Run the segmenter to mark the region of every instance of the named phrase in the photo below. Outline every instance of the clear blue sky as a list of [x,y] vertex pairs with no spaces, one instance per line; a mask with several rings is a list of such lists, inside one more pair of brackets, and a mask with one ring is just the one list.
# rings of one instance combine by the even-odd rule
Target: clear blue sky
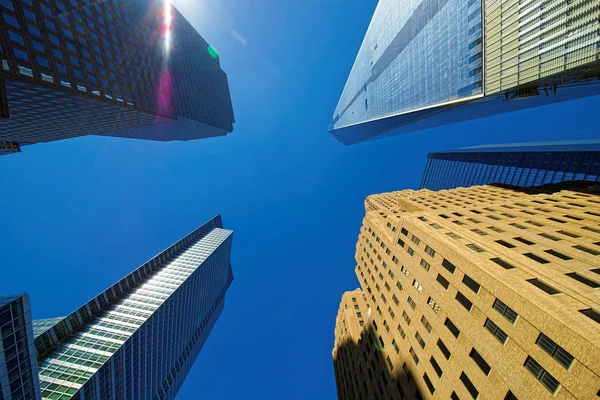
[[25,148],[22,154],[0,157],[0,192],[1,294],[27,292],[31,294],[34,319],[67,314],[218,212],[222,214],[225,226],[235,231],[232,259],[235,280],[226,297],[226,307],[180,393],[179,399],[335,399],[335,386],[331,356],[335,318],[342,292],[359,287],[354,274],[354,248],[364,212],[363,201],[368,194],[418,187],[427,152],[477,144],[598,137],[598,97],[469,122],[345,148],[325,131],[376,4],[376,0],[179,0],[176,5],[219,52],[224,70],[228,73],[237,121],[234,132],[227,137],[189,142],[164,143],[100,137],[86,137]]

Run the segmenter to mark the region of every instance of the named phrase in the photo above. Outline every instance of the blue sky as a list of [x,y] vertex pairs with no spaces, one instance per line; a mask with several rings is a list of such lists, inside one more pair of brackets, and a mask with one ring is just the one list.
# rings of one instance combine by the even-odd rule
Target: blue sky
[[349,147],[342,146],[325,131],[376,5],[376,0],[181,0],[175,4],[218,51],[229,78],[237,122],[233,133],[226,137],[199,141],[164,143],[100,137],[87,137],[27,147],[20,155],[0,157],[3,184],[0,189],[1,294],[27,292],[31,295],[34,319],[65,315],[219,212],[227,228],[235,230],[232,260],[235,280],[227,295],[225,309],[181,391],[179,399],[335,399],[335,384],[331,357],[334,323],[342,292],[359,287],[354,274],[354,247],[364,212],[363,199],[372,193],[418,187],[427,152],[479,144],[597,137],[597,97],[468,122]]

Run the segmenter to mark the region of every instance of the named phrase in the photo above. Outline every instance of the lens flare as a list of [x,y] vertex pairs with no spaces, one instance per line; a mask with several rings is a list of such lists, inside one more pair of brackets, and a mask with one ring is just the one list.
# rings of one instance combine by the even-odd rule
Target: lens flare
[[376,340],[373,340],[373,344],[375,348],[379,351],[383,351],[382,349]]
[[171,48],[172,34],[172,25],[173,19],[172,8],[172,4],[171,0],[164,0],[163,16],[164,20],[163,21],[164,43],[165,56],[168,58],[170,53]]
[[213,46],[209,45],[207,49],[209,55],[213,58],[218,58],[218,54],[214,48]]

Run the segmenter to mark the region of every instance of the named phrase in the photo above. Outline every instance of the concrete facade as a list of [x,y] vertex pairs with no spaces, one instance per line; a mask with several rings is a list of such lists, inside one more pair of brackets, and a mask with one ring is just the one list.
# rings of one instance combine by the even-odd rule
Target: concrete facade
[[[336,323],[336,339],[333,354],[339,399],[475,399],[594,399],[600,392],[600,188],[593,183],[572,182],[529,189],[501,185],[490,185],[433,192],[428,190],[407,190],[369,196],[365,201],[366,212],[356,248],[356,272],[363,290],[344,294]],[[370,390],[359,390],[348,382],[360,382],[366,375],[373,377]],[[376,362],[369,361],[370,354],[376,355]]]

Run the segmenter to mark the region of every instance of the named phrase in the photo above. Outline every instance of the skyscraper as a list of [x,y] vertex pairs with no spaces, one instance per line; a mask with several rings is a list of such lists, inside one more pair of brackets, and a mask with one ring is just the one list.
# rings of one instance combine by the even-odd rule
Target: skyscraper
[[334,356],[339,399],[535,399],[592,399],[600,388],[600,231],[600,186],[591,182],[567,182],[531,188],[500,185],[477,186],[436,192],[406,190],[369,196],[365,201],[366,212],[356,248],[356,274],[363,289],[344,294],[336,322]]
[[519,186],[538,186],[544,184],[575,180],[600,181],[600,139],[580,141],[546,142],[491,145],[485,145],[428,154],[427,163],[421,184],[421,188],[437,190],[493,183],[501,183]]
[[36,354],[33,337],[32,324],[29,298],[27,294],[12,296],[0,296],[0,400],[36,399],[40,398],[40,391],[37,374]]
[[39,383],[42,399],[152,399],[156,398],[173,399],[179,389],[223,308],[225,294],[233,278],[229,260],[233,232],[224,229],[219,215],[191,233],[137,269],[68,316],[61,318],[33,322],[32,336],[34,340],[39,372]]
[[591,95],[600,94],[600,11],[597,0],[576,0],[549,4],[537,1],[524,3],[495,0],[380,0],[378,4],[335,111],[329,131],[344,144],[353,144],[373,139],[430,128],[442,125]]
[[2,61],[0,72],[0,154],[20,151],[22,145],[57,140],[91,134],[166,141],[177,140],[190,140],[221,135],[231,132],[234,118],[226,74],[221,70],[219,56],[172,5],[170,0],[112,0],[97,2],[86,0],[0,0],[0,57]]

